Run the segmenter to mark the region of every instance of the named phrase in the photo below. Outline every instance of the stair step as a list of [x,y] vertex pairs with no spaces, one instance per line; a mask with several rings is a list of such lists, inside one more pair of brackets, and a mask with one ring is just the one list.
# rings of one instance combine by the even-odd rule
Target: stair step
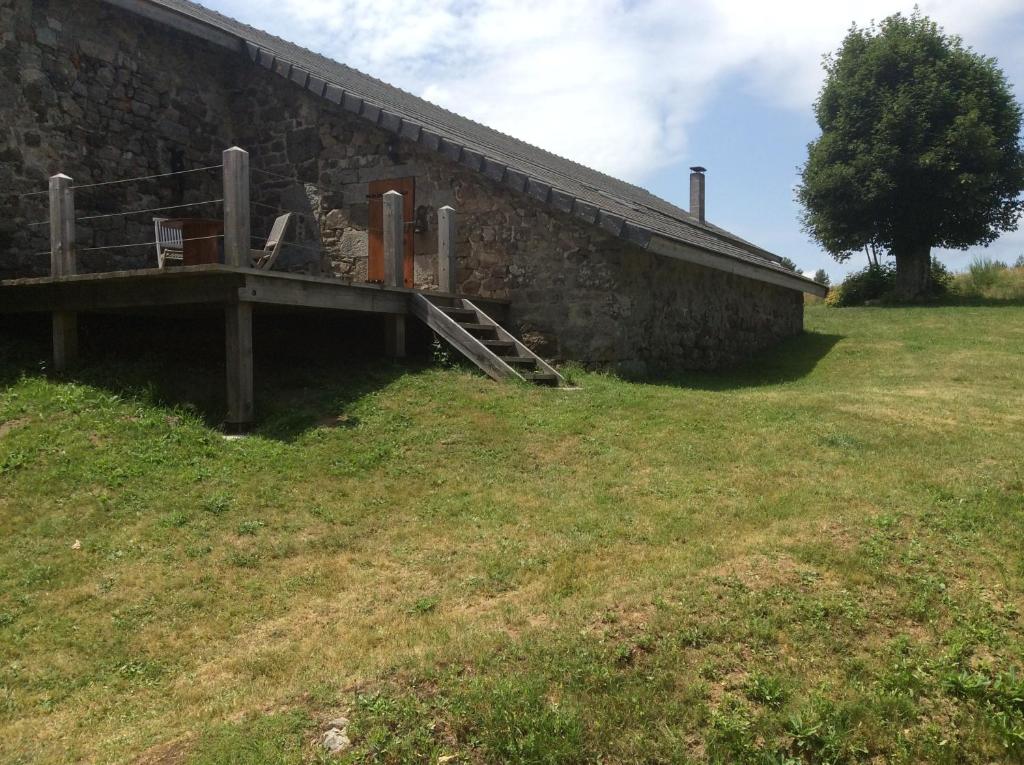
[[525,380],[539,384],[552,385],[557,385],[558,381],[558,377],[554,374],[546,372],[522,372],[521,375]]
[[511,336],[468,299],[453,297],[431,296],[415,293],[410,296],[410,308],[412,313],[457,350],[495,380],[520,379],[534,384],[557,387],[562,383],[562,378]]
[[454,318],[459,317],[465,317],[475,321],[476,317],[476,311],[466,308],[446,307],[442,306],[441,310],[448,315]]

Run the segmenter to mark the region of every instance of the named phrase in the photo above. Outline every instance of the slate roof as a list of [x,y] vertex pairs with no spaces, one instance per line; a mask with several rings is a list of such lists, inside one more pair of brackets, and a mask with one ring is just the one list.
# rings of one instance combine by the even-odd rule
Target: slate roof
[[[479,124],[354,69],[187,0],[141,0],[163,8],[239,39],[252,60],[302,87],[410,140],[416,141],[494,179],[646,248],[653,234],[705,251],[810,282],[780,265],[778,257],[712,224],[701,224],[686,211],[642,189]],[[106,0],[115,6],[139,8],[139,0]]]

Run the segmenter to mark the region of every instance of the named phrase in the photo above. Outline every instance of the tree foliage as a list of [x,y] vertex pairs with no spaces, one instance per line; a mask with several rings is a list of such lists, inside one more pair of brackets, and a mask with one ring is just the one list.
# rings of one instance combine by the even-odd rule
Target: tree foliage
[[837,261],[845,261],[857,250],[886,250],[896,258],[898,273],[908,260],[920,260],[915,270],[926,279],[931,247],[964,248],[993,241],[1002,232],[1015,229],[1024,204],[1018,197],[1024,188],[1024,153],[1020,147],[1021,110],[995,60],[978,54],[915,10],[910,17],[897,14],[867,28],[851,27],[838,52],[825,58],[826,81],[814,107],[822,135],[810,144],[797,195],[804,208],[803,226]]

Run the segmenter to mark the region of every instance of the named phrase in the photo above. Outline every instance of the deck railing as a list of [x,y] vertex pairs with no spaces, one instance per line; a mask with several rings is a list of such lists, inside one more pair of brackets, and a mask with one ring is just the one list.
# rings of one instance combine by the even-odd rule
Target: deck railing
[[[216,204],[222,204],[223,235],[182,238],[182,245],[201,239],[223,238],[224,264],[236,267],[251,267],[253,243],[263,241],[252,234],[252,206],[303,216],[298,211],[282,209],[251,199],[251,173],[249,152],[236,146],[222,151],[222,164],[153,175],[120,179],[76,186],[72,178],[62,173],[52,176],[49,181],[49,219],[28,225],[50,227],[50,275],[58,277],[72,275],[78,272],[78,256],[82,252],[152,246],[156,250],[160,243],[152,241],[79,248],[76,238],[76,223],[101,218],[165,212]],[[158,179],[217,169],[222,170],[222,196],[215,199],[76,217],[75,190]],[[403,287],[404,230],[402,193],[392,190],[383,194],[385,286]],[[456,212],[450,205],[438,209],[437,285],[440,292],[455,293],[457,285],[457,267],[455,242]],[[288,246],[319,253],[323,250],[288,241]],[[255,168],[259,172],[290,183],[299,181]]]

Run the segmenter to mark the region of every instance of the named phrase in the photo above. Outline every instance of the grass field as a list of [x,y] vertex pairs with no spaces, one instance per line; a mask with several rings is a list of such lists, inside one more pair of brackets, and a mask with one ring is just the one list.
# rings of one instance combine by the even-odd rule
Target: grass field
[[[1024,761],[1024,307],[834,309],[809,306],[806,333],[740,371],[642,385],[576,371],[581,390],[555,391],[497,384],[460,368],[373,366],[310,369],[260,377],[261,426],[249,439],[225,440],[191,407],[165,404],[164,387],[184,377],[176,362],[97,363],[63,383],[38,373],[45,346],[7,342],[0,358],[0,763],[293,763],[326,760],[317,742],[325,720],[346,714],[354,747],[336,762],[516,762],[987,763]],[[184,374],[203,390],[220,390],[215,369]]]

